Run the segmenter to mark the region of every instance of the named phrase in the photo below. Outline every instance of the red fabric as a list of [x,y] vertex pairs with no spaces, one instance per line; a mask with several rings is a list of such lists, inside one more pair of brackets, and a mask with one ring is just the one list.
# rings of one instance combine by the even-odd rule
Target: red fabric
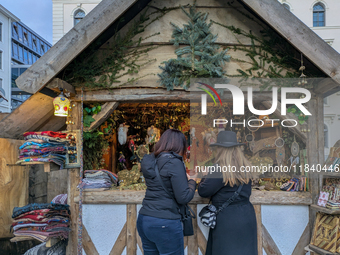
[[29,135],[42,135],[52,137],[66,138],[68,134],[60,132],[46,131],[41,131],[43,132],[26,132],[22,135],[25,137]]
[[39,209],[41,210],[36,210],[30,211],[26,213],[24,213],[19,216],[15,218],[15,220],[18,219],[27,218],[24,216],[31,215],[42,215],[42,216],[46,214],[48,212],[52,210],[50,209]]

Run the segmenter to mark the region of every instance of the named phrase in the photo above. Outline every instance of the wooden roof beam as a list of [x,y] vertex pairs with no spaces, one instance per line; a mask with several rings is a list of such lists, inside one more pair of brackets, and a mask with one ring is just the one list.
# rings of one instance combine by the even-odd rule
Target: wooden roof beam
[[36,62],[21,75],[17,78],[16,83],[20,89],[29,93],[33,94],[39,91],[59,73],[102,33],[138,0],[104,0],[98,4],[96,8],[91,11],[85,18],[74,27],[64,36],[47,52]]
[[113,112],[118,106],[120,104],[117,102],[107,102],[102,106],[101,111],[97,114],[92,117],[96,120],[90,124],[92,125],[85,131],[91,131],[95,129],[101,125]]
[[293,45],[297,49],[321,70],[339,84],[340,84],[340,54],[317,35],[306,25],[292,13],[283,6],[279,1],[273,0],[239,0],[240,2],[245,4],[267,23],[270,26]]
[[46,87],[50,89],[59,94],[60,93],[60,89],[63,89],[64,94],[71,94],[67,97],[74,97],[76,94],[75,88],[71,85],[65,81],[61,79],[57,78],[55,78],[47,84]]

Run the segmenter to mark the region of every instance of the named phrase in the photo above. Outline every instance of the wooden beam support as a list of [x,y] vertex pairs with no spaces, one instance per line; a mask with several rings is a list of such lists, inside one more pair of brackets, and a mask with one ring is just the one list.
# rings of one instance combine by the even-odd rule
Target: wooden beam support
[[197,234],[198,246],[202,254],[205,254],[206,252],[207,241],[202,232],[199,226],[197,228]]
[[137,205],[135,204],[128,204],[127,207],[127,231],[126,235],[127,237],[126,248],[127,246],[126,253],[128,255],[135,255],[137,251],[137,243],[136,230],[137,210]]
[[69,234],[69,238],[67,247],[66,254],[70,255],[77,254],[77,245],[78,223],[77,219],[78,219],[79,206],[78,204],[73,202],[75,197],[80,194],[77,191],[77,186],[79,183],[79,169],[69,169],[68,172],[68,203],[70,206],[70,212],[71,210],[70,219],[70,226],[71,230]]
[[[253,190],[250,199],[251,203],[255,205],[259,204],[264,205],[312,205],[312,200],[310,192],[294,192],[272,191],[261,191]],[[83,203],[90,204],[140,204],[145,196],[145,191],[140,191],[126,190],[122,191],[116,190],[111,190],[98,192],[94,191],[86,191],[85,189],[84,194]],[[200,197],[196,192],[193,199],[190,203],[193,204],[209,204],[209,199]],[[79,197],[76,197],[74,201],[77,203],[79,202]]]
[[114,1],[101,1],[80,23],[75,26],[64,36],[47,52],[36,62],[21,75],[16,81],[17,86],[22,90],[27,92],[33,94],[39,91],[69,64],[73,60],[87,47],[97,38],[113,23],[118,20],[121,15],[137,1],[135,0],[116,0]]
[[101,111],[97,114],[93,115],[93,118],[96,120],[90,124],[92,125],[85,131],[92,131],[101,125],[113,112],[118,106],[120,104],[117,102],[107,102],[101,107]]
[[[317,124],[321,120],[323,124],[323,120],[324,119],[320,120],[317,114],[318,101],[316,97],[312,97],[312,99],[308,102],[307,107],[310,112],[313,115],[309,117],[308,122],[308,129],[311,131],[307,133],[308,137],[306,146],[308,162],[309,168],[314,167],[319,163],[319,156],[318,147],[319,135],[323,138],[323,128],[320,135],[321,130],[318,130],[319,125]],[[317,203],[317,198],[319,194],[319,174],[311,171],[309,173],[309,186],[312,197],[312,203],[315,204]],[[315,211],[309,209],[309,220],[310,234],[314,230],[312,229],[315,221]]]
[[38,93],[33,95],[29,98],[9,115],[0,121],[0,137],[5,138],[9,138],[18,139],[24,132],[33,130],[30,128],[34,126],[41,120],[42,116],[48,117],[48,113],[49,114],[53,113],[53,103],[52,105],[53,98],[40,93]]
[[89,235],[85,226],[83,224],[83,230],[82,234],[83,240],[83,248],[86,254],[93,255],[99,255],[99,254]]
[[[340,57],[338,52],[324,41],[321,37],[317,36],[311,29],[292,13],[283,6],[280,2],[271,0],[240,0],[245,4],[267,23],[270,26],[289,42],[321,70],[339,84],[340,84]],[[290,24],[289,26],[282,24]]]
[[298,242],[292,254],[293,255],[297,255],[304,254],[304,248],[310,243],[311,237],[309,230],[310,229],[308,223]]
[[[192,220],[193,225],[194,235],[190,236],[188,236],[188,247],[187,254],[190,255],[198,255],[198,248],[199,250],[198,244],[197,229],[199,228],[197,222],[197,218]],[[190,204],[191,209],[193,210],[196,215],[197,215],[197,205]]]
[[[197,100],[199,103],[201,96],[202,92],[192,92],[181,90],[168,91],[163,88],[123,88],[119,89],[106,90],[90,91],[84,91],[84,101],[89,102],[127,102],[131,101],[135,102],[170,102],[183,101],[188,102],[191,100]],[[272,101],[272,92],[253,93],[253,102]],[[224,93],[221,97],[223,102],[229,101],[229,102],[233,100],[231,93]],[[80,101],[81,97],[78,92],[76,97],[72,100],[76,101]],[[245,91],[245,101],[247,96]]]
[[[274,113],[279,119],[284,120],[292,119],[296,121],[297,121],[298,125],[295,127],[291,127],[290,130],[291,131],[297,136],[305,143],[306,143],[307,137],[306,133],[303,133],[301,130],[301,126],[298,119],[294,114],[286,112],[288,113],[286,115],[282,115],[281,112],[281,104],[279,101],[277,104],[277,108],[274,112]],[[262,104],[268,109],[270,109],[272,105],[272,101],[263,101]],[[293,125],[296,124],[292,121],[285,121],[285,125]]]
[[66,94],[70,93],[69,97],[74,97],[76,94],[75,88],[71,85],[65,81],[61,79],[57,78],[55,78],[49,82],[46,86],[48,88],[58,93],[60,93],[60,88],[62,88],[65,95]]
[[325,79],[320,79],[317,86],[314,91],[314,93],[318,95],[320,94],[324,97],[326,97],[339,91],[340,91],[340,87],[339,84],[332,79],[330,78],[323,78]]
[[254,205],[255,215],[256,213],[257,229],[257,235],[258,255],[262,255],[263,253],[262,236],[263,238],[262,229],[262,220],[261,205]]
[[127,243],[127,224],[125,223],[116,241],[109,254],[110,255],[121,255],[125,248]]
[[264,225],[262,225],[262,229],[263,237],[262,236],[263,243],[263,247],[267,255],[281,255],[281,253],[279,249],[276,244],[267,230]]

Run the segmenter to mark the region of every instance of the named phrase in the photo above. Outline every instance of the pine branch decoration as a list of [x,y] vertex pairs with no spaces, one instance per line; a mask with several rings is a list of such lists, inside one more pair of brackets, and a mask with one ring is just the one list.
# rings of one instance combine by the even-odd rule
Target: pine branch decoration
[[225,72],[223,69],[225,62],[229,61],[230,57],[227,53],[227,49],[220,51],[220,46],[216,44],[217,35],[212,35],[211,30],[212,22],[207,23],[208,13],[197,12],[194,4],[188,12],[182,7],[180,7],[189,19],[188,23],[183,25],[183,29],[173,23],[170,23],[173,28],[172,40],[169,41],[177,47],[175,51],[177,58],[162,62],[163,66],[159,66],[162,72],[157,75],[160,77],[159,83],[163,86],[167,88],[167,90],[172,90],[176,87],[181,87],[185,89],[189,88],[191,78],[210,78],[208,77],[220,78],[225,76]]

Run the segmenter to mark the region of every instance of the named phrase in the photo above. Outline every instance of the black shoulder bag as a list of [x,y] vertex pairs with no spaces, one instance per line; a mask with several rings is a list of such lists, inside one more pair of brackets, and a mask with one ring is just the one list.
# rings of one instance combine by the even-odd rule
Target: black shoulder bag
[[204,226],[214,229],[216,225],[216,217],[218,213],[228,206],[238,197],[241,190],[243,186],[243,184],[240,184],[236,192],[234,193],[232,197],[231,197],[217,209],[213,204],[210,204],[202,208],[202,209],[199,214],[201,222]]
[[161,178],[157,164],[157,160],[155,164],[155,169],[156,175],[163,188],[168,195],[172,198],[174,202],[178,205],[181,216],[181,220],[183,224],[183,232],[184,236],[190,236],[194,235],[194,233],[192,219],[196,219],[196,216],[192,209],[187,205],[180,206],[177,202],[175,198],[169,191],[165,186]]

